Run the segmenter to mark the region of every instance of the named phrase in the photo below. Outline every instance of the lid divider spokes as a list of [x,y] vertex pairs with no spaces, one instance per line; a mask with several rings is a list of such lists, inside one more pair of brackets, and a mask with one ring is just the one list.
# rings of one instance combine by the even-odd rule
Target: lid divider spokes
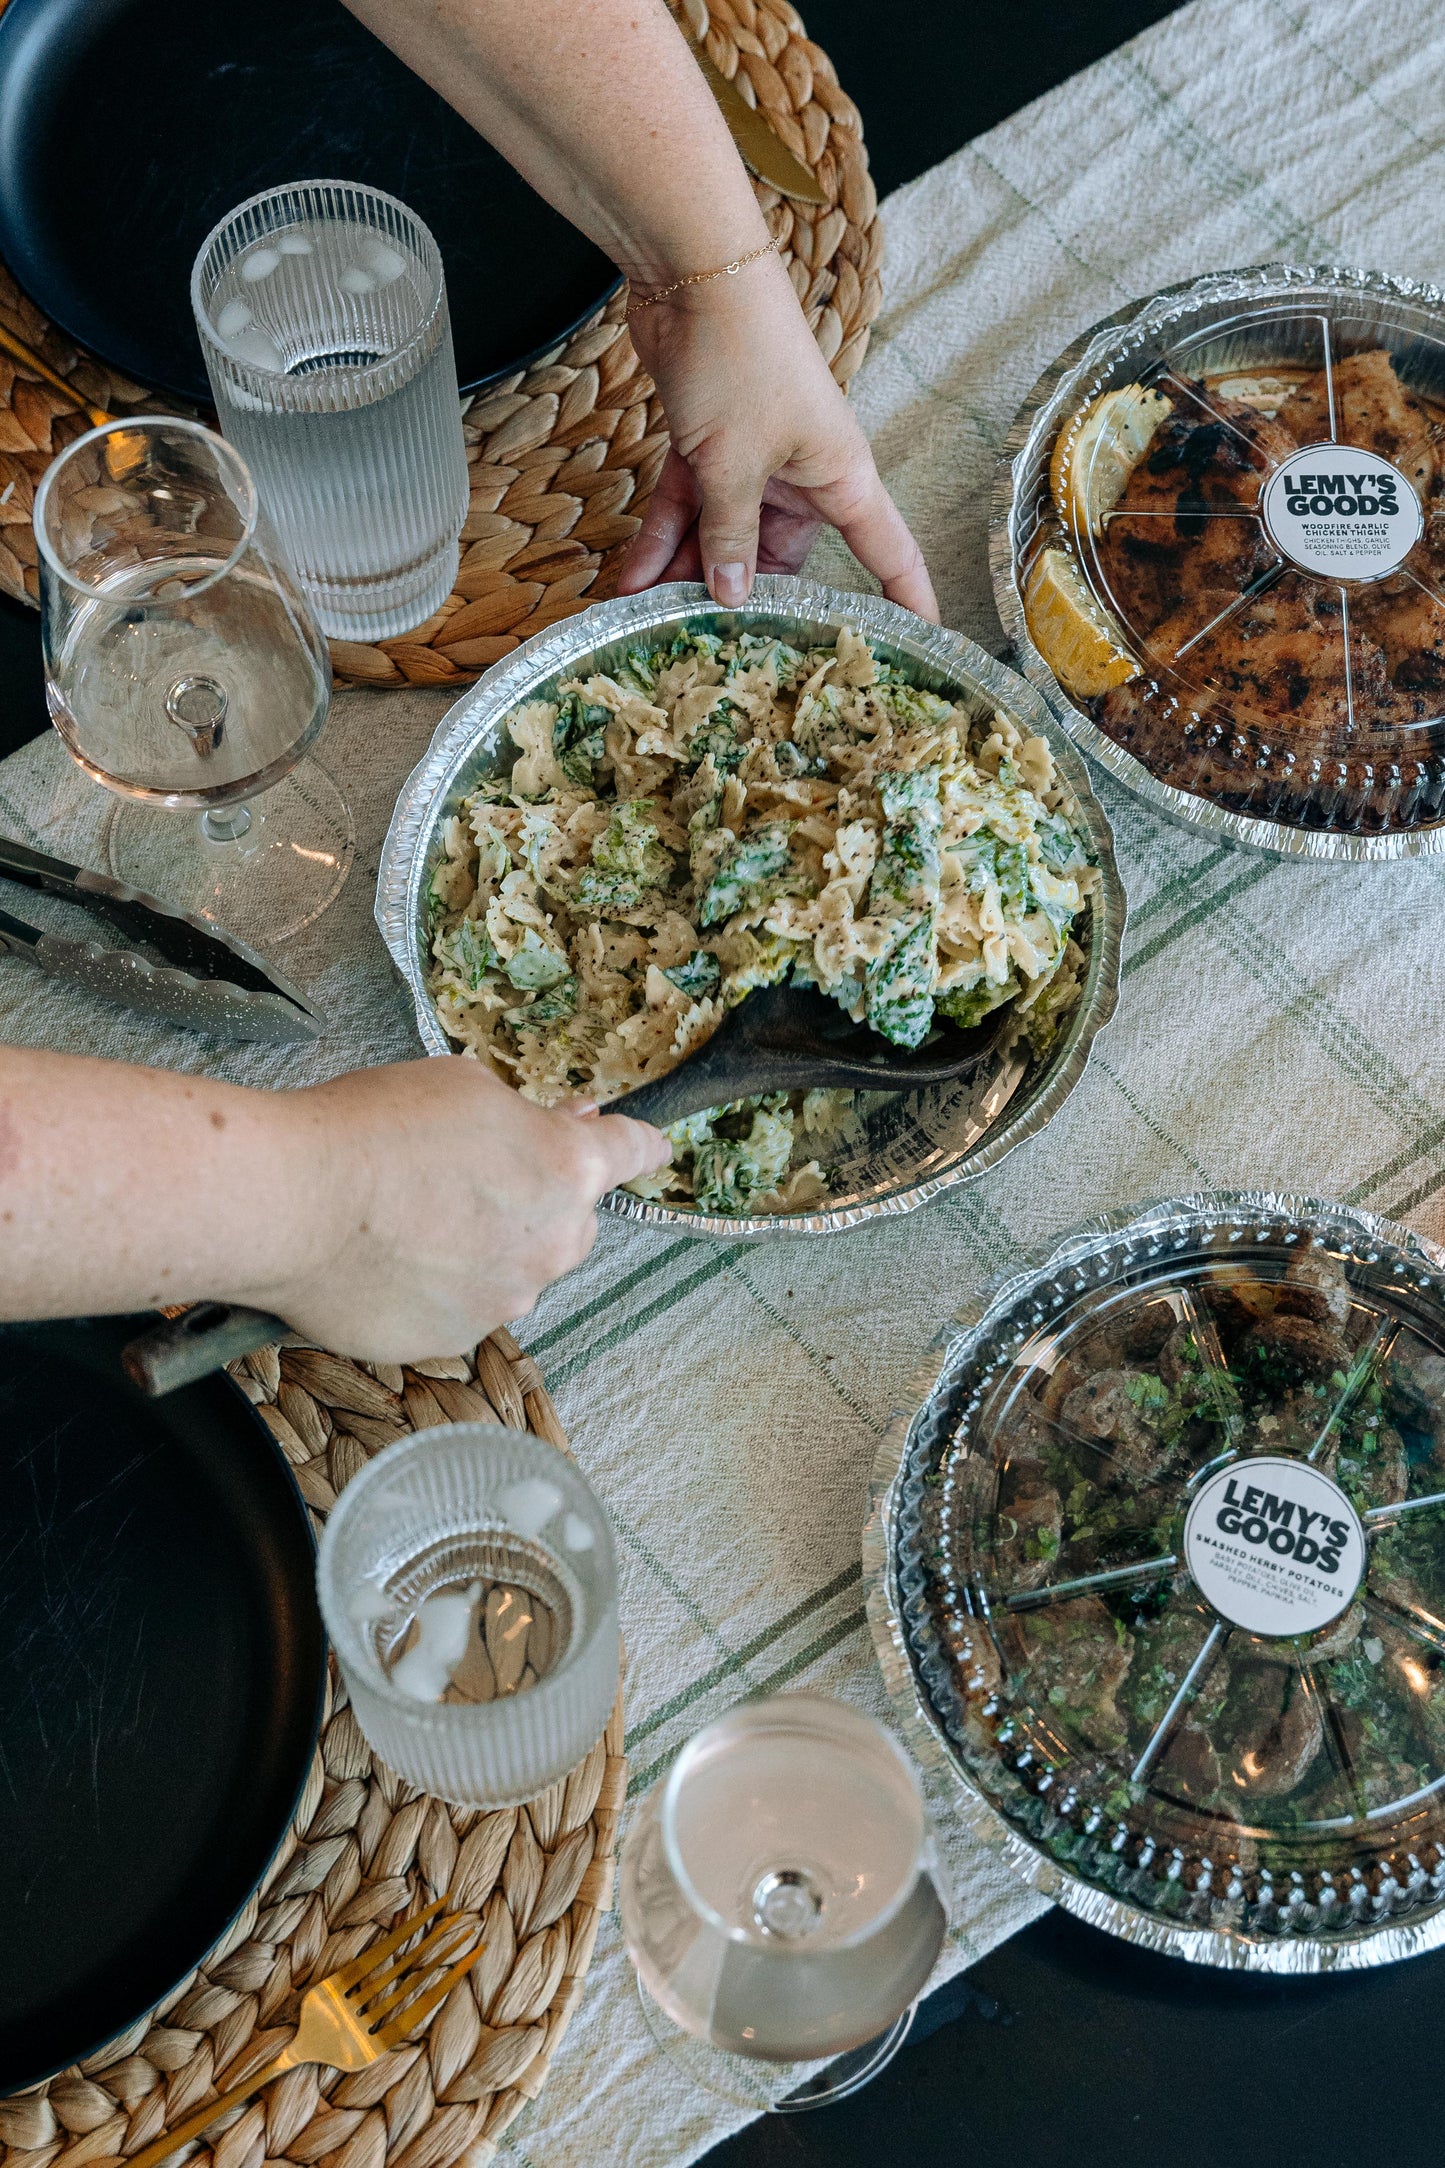
[[1380,1613],[1396,1628],[1437,1655],[1445,1654],[1445,1620],[1437,1619],[1423,1609],[1395,1598],[1374,1593],[1367,1588],[1362,1596],[1367,1613]]
[[1299,1676],[1302,1689],[1315,1703],[1321,1713],[1323,1741],[1334,1779],[1342,1789],[1343,1801],[1357,1821],[1367,1819],[1368,1801],[1333,1697],[1325,1688],[1311,1664],[1300,1663]]
[[1171,368],[1166,365],[1149,378],[1150,390],[1156,390],[1163,384],[1167,384],[1238,441],[1246,450],[1251,465],[1258,465],[1258,449],[1237,423],[1218,409],[1198,385],[1180,376]]
[[1347,727],[1353,735],[1356,724],[1353,672],[1351,653],[1351,627],[1348,590],[1342,585],[1337,590],[1340,604],[1344,675],[1344,687]]
[[1211,633],[1229,621],[1278,581],[1288,568],[1284,559],[1280,557],[1273,566],[1269,568],[1257,579],[1238,593],[1227,605],[1180,646],[1169,660],[1177,663]]
[[1434,604],[1445,607],[1445,586],[1426,579],[1407,561],[1399,567],[1398,576],[1408,581],[1417,588]]
[[1151,1734],[1130,1775],[1131,1783],[1142,1785],[1189,1703],[1198,1691],[1205,1671],[1233,1630],[1222,1621],[1215,1621],[1159,1722]]
[[1360,1516],[1368,1534],[1378,1532],[1385,1527],[1394,1524],[1400,1516],[1414,1512],[1445,1506],[1445,1490],[1409,1498],[1367,1509]]
[[1311,1463],[1316,1461],[1360,1394],[1390,1351],[1401,1330],[1400,1322],[1382,1317],[1369,1337],[1358,1350],[1335,1403],[1315,1441],[1305,1457]]
[[1331,442],[1339,442],[1339,427],[1335,396],[1333,347],[1330,320],[1326,314],[1318,317],[1322,338],[1322,363],[1325,380],[1326,400],[1329,419],[1329,438]]
[[1017,1593],[1006,1598],[1006,1607],[1011,1613],[1031,1610],[1070,1600],[1082,1594],[1116,1589],[1158,1578],[1179,1564],[1177,1553],[1170,1554]]

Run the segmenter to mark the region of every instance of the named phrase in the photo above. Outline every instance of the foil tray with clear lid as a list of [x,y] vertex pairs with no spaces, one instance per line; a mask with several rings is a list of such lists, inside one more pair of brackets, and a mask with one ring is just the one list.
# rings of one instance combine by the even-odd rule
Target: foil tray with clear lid
[[870,1617],[890,1689],[916,1745],[960,1776],[965,1814],[1028,1880],[1084,1918],[1151,1947],[1224,1967],[1299,1972],[1377,1964],[1445,1941],[1445,1255],[1404,1228],[1350,1209],[1282,1195],[1206,1194],[1094,1221],[965,1311],[934,1347],[914,1405],[896,1416],[879,1462],[865,1548]]
[[996,597],[1023,671],[1051,697],[1080,743],[1157,807],[1207,831],[1298,857],[1375,858],[1445,850],[1445,298],[1433,288],[1368,272],[1273,265],[1208,276],[1129,307],[1084,336],[1042,377],[1017,417],[1000,465],[990,548]]

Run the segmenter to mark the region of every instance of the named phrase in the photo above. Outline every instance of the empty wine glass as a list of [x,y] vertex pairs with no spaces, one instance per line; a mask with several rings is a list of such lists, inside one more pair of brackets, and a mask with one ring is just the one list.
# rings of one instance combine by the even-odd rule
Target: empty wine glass
[[[116,877],[263,942],[277,942],[315,919],[337,895],[353,859],[354,834],[347,802],[326,771],[305,756],[324,724],[331,694],[328,652],[275,540],[245,462],[219,436],[188,420],[142,417],[107,424],[77,439],[52,463],[36,495],[34,521],[39,551],[47,705],[56,729],[81,768],[120,797],[106,824],[105,846]],[[176,818],[177,807],[201,813],[194,824]]]
[[900,2047],[945,1935],[946,1911],[921,1792],[909,1759],[881,1725],[844,1703],[798,1693],[741,1705],[699,1733],[680,1753],[668,1777],[641,1803],[622,1858],[621,1919],[648,2023],[659,2042],[699,2085],[751,2107],[793,2110],[843,2098],[873,2077]]

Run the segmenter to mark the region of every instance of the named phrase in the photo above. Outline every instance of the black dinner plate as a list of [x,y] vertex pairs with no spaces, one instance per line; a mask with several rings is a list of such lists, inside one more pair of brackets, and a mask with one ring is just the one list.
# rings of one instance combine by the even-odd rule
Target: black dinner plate
[[231,208],[261,189],[301,179],[343,179],[380,187],[403,199],[432,228],[444,259],[461,387],[473,390],[560,341],[618,285],[616,268],[335,0],[50,0],[10,0],[0,17],[0,255],[42,311],[81,345],[142,383],[201,403],[210,398],[189,304],[190,265],[207,233]]
[[158,1402],[146,1401],[121,1375],[118,1350],[153,1318],[0,1327],[0,2094],[33,2082],[93,2050],[143,2014],[193,1969],[249,1899],[287,1829],[315,1749],[325,1677],[325,1641],[314,1594],[314,1548],[305,1509],[281,1454],[237,1389],[215,1376]]

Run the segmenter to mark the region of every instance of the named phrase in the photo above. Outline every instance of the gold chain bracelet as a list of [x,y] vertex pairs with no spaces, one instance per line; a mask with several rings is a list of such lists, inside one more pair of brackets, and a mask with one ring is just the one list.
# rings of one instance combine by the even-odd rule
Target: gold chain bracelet
[[777,250],[777,241],[770,239],[767,243],[720,267],[688,275],[658,289],[641,298],[630,301],[626,313],[627,321],[654,304],[684,288],[712,281],[722,277],[736,275],[743,267]]

